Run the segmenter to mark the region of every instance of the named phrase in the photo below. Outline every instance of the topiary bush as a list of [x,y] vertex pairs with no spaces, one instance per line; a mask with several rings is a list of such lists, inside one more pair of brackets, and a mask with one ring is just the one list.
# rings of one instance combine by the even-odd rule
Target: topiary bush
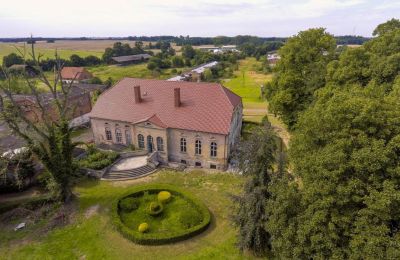
[[148,232],[149,228],[149,225],[146,223],[141,223],[138,228],[138,230],[141,234],[142,233]]
[[167,191],[162,191],[158,193],[158,201],[161,203],[167,203],[171,198],[171,193]]
[[139,206],[139,202],[134,198],[132,197],[128,197],[123,199],[119,202],[119,207],[121,210],[126,212],[130,212],[137,209]]
[[157,202],[151,202],[148,209],[148,213],[152,216],[156,216],[160,215],[163,211],[163,205],[161,203]]

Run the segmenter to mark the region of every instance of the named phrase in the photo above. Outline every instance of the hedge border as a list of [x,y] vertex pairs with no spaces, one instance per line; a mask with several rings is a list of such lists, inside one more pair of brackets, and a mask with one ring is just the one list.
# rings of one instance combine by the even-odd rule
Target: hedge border
[[[203,202],[184,190],[168,184],[144,184],[136,187],[114,201],[112,208],[112,222],[120,233],[126,238],[138,244],[145,245],[159,245],[172,243],[184,240],[195,236],[201,233],[207,229],[211,221],[211,216],[210,212]],[[203,219],[200,224],[190,228],[183,232],[176,232],[165,235],[161,233],[154,234],[150,233],[141,233],[135,230],[128,228],[121,220],[119,213],[119,201],[136,193],[147,191],[153,191],[158,192],[163,190],[167,190],[173,195],[180,195],[192,202],[195,207],[202,213]]]

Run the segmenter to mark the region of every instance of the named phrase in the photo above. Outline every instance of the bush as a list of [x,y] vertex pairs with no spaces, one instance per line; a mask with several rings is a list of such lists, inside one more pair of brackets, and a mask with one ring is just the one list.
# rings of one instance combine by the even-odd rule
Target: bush
[[112,164],[118,157],[118,153],[111,151],[102,151],[90,146],[87,151],[87,157],[79,161],[79,166],[83,168],[87,168],[96,170],[100,170]]
[[158,200],[160,203],[164,203],[168,202],[171,198],[171,193],[167,191],[162,191],[158,193]]
[[151,202],[149,206],[149,211],[148,213],[152,216],[157,216],[161,214],[163,210],[163,205],[161,203],[157,202]]
[[130,212],[137,209],[139,207],[139,203],[135,198],[131,197],[128,197],[120,201],[119,206],[121,210],[126,212]]
[[144,233],[148,231],[149,227],[150,226],[146,223],[141,223],[138,228],[138,230],[140,233]]

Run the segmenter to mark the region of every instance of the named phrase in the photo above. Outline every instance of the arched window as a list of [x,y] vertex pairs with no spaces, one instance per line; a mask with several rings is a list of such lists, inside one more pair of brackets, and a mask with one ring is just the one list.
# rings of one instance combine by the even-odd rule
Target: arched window
[[110,129],[111,128],[106,127],[105,130],[106,140],[111,141],[112,139],[112,133]]
[[157,150],[160,151],[164,151],[163,139],[161,137],[157,137]]
[[132,141],[131,134],[129,129],[126,129],[125,131],[125,135],[126,143],[127,145],[131,145],[132,143]]
[[217,155],[217,146],[216,142],[211,142],[210,149],[210,156],[212,157],[216,157]]
[[145,148],[144,137],[142,134],[139,134],[138,137],[138,146],[140,149],[144,149]]
[[195,154],[197,155],[201,155],[201,153],[202,145],[200,140],[196,140],[195,143]]
[[186,148],[186,140],[185,138],[181,138],[180,141],[180,151],[186,153],[187,149]]
[[122,134],[120,129],[118,127],[115,131],[116,137],[116,142],[118,143],[122,143]]

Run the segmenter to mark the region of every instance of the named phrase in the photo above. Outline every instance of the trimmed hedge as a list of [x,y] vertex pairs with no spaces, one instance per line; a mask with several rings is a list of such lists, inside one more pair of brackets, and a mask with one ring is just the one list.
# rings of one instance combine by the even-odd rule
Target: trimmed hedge
[[[184,240],[194,236],[206,230],[210,223],[211,219],[211,215],[207,207],[202,202],[185,191],[182,190],[171,185],[163,184],[149,184],[137,186],[128,193],[115,201],[112,208],[112,220],[118,231],[125,237],[138,244],[147,245],[158,245],[172,243]],[[191,227],[186,230],[178,232],[148,233],[141,233],[137,230],[132,229],[126,226],[121,220],[119,213],[120,210],[119,205],[119,201],[127,197],[135,197],[140,194],[142,195],[146,192],[155,193],[162,191],[167,191],[176,196],[180,196],[192,203],[201,214],[203,218],[198,225]]]

